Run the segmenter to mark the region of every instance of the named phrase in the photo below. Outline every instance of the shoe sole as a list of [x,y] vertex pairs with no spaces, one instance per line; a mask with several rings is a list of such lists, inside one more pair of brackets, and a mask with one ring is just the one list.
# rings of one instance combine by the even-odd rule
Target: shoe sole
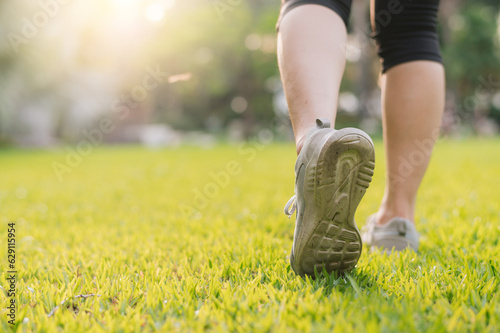
[[335,272],[342,273],[355,267],[361,254],[362,248],[362,242],[359,230],[354,220],[354,214],[372,179],[375,162],[373,142],[367,134],[358,129],[346,128],[332,133],[322,146],[318,155],[307,165],[304,186],[305,193],[309,194],[306,199],[306,206],[302,223],[304,232],[301,236],[301,245],[295,253],[292,266],[299,275],[314,275],[315,271],[322,272],[324,268],[328,273]]

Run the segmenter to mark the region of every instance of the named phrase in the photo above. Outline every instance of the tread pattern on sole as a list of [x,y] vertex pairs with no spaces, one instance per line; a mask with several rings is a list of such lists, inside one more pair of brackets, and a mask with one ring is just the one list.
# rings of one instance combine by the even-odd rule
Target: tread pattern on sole
[[[301,267],[306,274],[314,274],[315,269],[320,273],[324,267],[328,273],[335,271],[342,273],[353,268],[356,264],[361,254],[362,246],[361,240],[358,230],[348,222],[349,214],[354,212],[351,208],[354,192],[359,196],[363,196],[372,179],[375,164],[373,160],[367,160],[361,156],[359,151],[355,149],[347,149],[334,157],[338,159],[333,165],[324,159],[319,161],[307,174],[305,187],[310,190],[322,190],[335,189],[334,193],[325,203],[329,210],[318,224],[313,233],[306,243]],[[341,139],[342,145],[359,144],[361,137],[350,137]],[[355,202],[356,207],[360,202]],[[343,200],[348,200],[348,204]]]

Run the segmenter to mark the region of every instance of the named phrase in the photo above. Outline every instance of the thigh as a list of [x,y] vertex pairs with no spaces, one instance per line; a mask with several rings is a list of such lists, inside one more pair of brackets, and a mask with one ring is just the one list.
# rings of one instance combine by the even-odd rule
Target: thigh
[[420,31],[424,30],[431,31],[436,31],[437,15],[440,0],[370,0],[371,20],[372,27],[375,34],[379,34],[395,30],[399,30],[412,31],[410,30]]
[[279,17],[278,25],[284,15],[297,6],[309,4],[320,5],[328,8],[332,10],[338,14],[344,22],[347,27],[348,23],[352,0],[281,0],[282,5],[281,8],[280,19]]
[[371,0],[371,18],[373,30],[373,36],[377,43],[378,50],[377,51],[382,60],[383,72],[396,65],[406,62],[417,60],[428,60],[441,62],[441,59],[437,34],[437,16],[439,4],[439,0]]

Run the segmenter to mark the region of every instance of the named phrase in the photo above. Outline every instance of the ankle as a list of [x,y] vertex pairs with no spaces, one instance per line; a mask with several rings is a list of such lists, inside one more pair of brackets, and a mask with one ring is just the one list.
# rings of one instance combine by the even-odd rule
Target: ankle
[[387,223],[392,219],[396,217],[404,218],[414,223],[414,206],[410,203],[401,203],[393,205],[389,205],[384,203],[382,203],[377,213],[376,222],[379,225],[383,225]]

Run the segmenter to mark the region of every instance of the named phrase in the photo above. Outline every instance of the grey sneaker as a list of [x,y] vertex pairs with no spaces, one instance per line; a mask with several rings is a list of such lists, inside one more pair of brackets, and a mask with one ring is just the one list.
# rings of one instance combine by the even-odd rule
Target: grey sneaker
[[331,129],[328,119],[316,119],[317,126],[310,130],[295,165],[296,180],[295,189],[296,195],[292,197],[285,207],[285,213],[290,216],[297,210],[294,237],[290,259],[292,269],[299,275],[314,275],[315,268],[319,273],[325,268],[328,273],[335,271],[341,273],[353,268],[360,257],[362,246],[360,234],[354,219],[355,211],[371,181],[373,174],[375,157],[373,143],[369,136],[361,130],[350,128],[335,130]]
[[418,253],[419,241],[419,234],[415,228],[414,224],[409,220],[398,217],[392,219],[386,224],[382,226],[376,225],[376,214],[369,217],[366,225],[362,229],[362,241],[373,250],[375,247],[383,248],[385,252],[398,251],[404,251],[407,247]]

